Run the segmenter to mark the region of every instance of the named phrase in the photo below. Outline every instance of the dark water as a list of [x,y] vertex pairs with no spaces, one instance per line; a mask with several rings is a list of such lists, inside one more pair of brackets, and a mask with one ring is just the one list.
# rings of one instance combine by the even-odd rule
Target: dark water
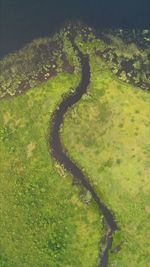
[[125,28],[150,27],[150,0],[109,0],[0,0],[0,57],[4,56],[8,53],[20,48],[33,39],[42,36],[46,36],[56,31],[63,22],[68,19],[80,19],[96,28],[112,28],[121,27]]

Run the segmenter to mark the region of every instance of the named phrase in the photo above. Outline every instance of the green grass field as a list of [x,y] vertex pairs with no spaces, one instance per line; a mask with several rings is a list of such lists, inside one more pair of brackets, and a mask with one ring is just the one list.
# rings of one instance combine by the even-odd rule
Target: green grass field
[[49,152],[48,137],[51,113],[52,113],[61,99],[61,95],[78,83],[78,76],[64,73],[44,84],[38,88],[34,88],[24,95],[7,100],[2,100],[0,104],[1,110],[1,126],[0,130],[1,134],[1,170],[0,193],[1,199],[0,204],[1,210],[0,223],[1,227],[0,236],[1,243],[0,256],[0,267],[24,267],[69,266],[97,266],[101,231],[100,217],[95,204],[91,202],[87,205],[85,202],[86,198],[86,193],[80,188],[72,185],[72,178],[53,162]]
[[110,253],[110,266],[125,267],[129,266],[134,267],[148,267],[149,257],[149,242],[148,229],[150,216],[149,199],[149,184],[150,128],[150,97],[149,93],[138,88],[135,88],[121,81],[112,74],[102,60],[98,57],[92,55],[90,59],[92,72],[91,84],[88,93],[73,109],[69,111],[65,119],[62,134],[62,138],[69,154],[88,176],[94,187],[101,198],[114,213],[120,229],[115,238],[113,246],[121,245],[121,249],[119,253]]

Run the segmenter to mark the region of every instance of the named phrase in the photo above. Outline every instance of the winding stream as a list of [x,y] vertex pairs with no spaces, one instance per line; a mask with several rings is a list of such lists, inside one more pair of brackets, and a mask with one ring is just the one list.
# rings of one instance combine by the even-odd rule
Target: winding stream
[[82,182],[83,185],[91,194],[98,206],[105,219],[106,224],[108,229],[105,237],[106,241],[105,248],[100,258],[100,261],[98,267],[108,267],[108,253],[111,248],[113,239],[113,234],[118,228],[113,215],[111,212],[102,201],[97,194],[95,190],[91,184],[88,178],[84,174],[80,168],[69,158],[65,152],[64,146],[61,142],[60,133],[60,128],[64,120],[64,116],[70,107],[71,107],[80,100],[83,94],[86,93],[88,86],[90,82],[90,71],[89,56],[82,53],[72,39],[72,45],[75,51],[77,51],[80,61],[82,69],[82,76],[79,84],[74,93],[70,95],[65,96],[64,98],[55,111],[53,115],[52,124],[52,128],[49,139],[50,141],[50,146],[52,153],[52,155],[55,159],[58,162],[75,177]]

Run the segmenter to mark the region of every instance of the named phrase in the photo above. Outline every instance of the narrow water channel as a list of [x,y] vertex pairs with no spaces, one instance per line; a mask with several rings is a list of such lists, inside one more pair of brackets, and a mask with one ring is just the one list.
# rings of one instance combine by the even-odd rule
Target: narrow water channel
[[113,239],[113,234],[118,228],[115,220],[113,215],[106,205],[102,201],[97,194],[95,190],[91,184],[88,178],[84,174],[80,168],[69,158],[65,152],[64,146],[61,142],[60,133],[60,128],[64,120],[64,116],[70,107],[71,107],[81,99],[82,95],[86,93],[88,86],[90,82],[90,71],[89,56],[83,54],[73,40],[71,38],[72,45],[74,49],[78,54],[80,61],[82,69],[82,74],[80,82],[75,91],[70,95],[65,96],[64,98],[55,111],[53,115],[52,122],[52,128],[49,139],[50,143],[50,147],[53,156],[57,162],[58,162],[75,177],[82,182],[83,186],[90,192],[94,200],[97,204],[99,208],[105,219],[107,227],[107,232],[105,237],[106,241],[105,248],[100,258],[98,267],[108,267],[108,254],[111,248]]

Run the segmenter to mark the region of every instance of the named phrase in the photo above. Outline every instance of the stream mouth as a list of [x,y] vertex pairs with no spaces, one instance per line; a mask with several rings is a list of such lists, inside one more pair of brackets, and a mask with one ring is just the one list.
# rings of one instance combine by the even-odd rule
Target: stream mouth
[[100,258],[98,267],[108,267],[108,254],[111,249],[113,240],[113,233],[118,230],[117,224],[113,215],[97,194],[94,188],[91,184],[88,178],[84,174],[80,168],[68,157],[65,151],[63,144],[61,143],[60,132],[61,125],[62,125],[64,120],[64,116],[70,107],[71,107],[81,99],[81,98],[87,91],[90,80],[91,75],[90,71],[89,56],[82,53],[77,46],[72,38],[70,38],[74,49],[77,53],[80,60],[81,65],[82,69],[82,74],[80,82],[75,91],[75,92],[70,95],[65,96],[61,103],[58,106],[53,115],[52,122],[52,127],[49,139],[50,144],[50,148],[52,152],[52,155],[57,162],[58,162],[77,179],[82,182],[82,184],[91,194],[94,200],[97,204],[100,210],[104,217],[108,230],[106,234],[106,245],[104,250]]

